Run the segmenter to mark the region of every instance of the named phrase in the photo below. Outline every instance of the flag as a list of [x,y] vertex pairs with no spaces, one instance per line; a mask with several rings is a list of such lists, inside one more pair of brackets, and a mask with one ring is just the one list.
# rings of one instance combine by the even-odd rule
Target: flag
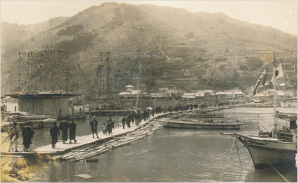
[[[279,80],[277,79],[284,77],[284,74],[282,69],[282,65],[280,63],[279,65],[275,70],[275,80]],[[274,78],[274,76],[273,74],[271,81],[273,83],[274,83],[274,79],[273,81]]]
[[[257,90],[260,86],[259,87],[260,83],[261,83],[262,88],[265,84],[265,81],[267,73],[267,68],[261,75],[258,80],[256,84],[253,92],[253,96],[256,94]],[[260,81],[262,81],[263,78],[263,82]]]

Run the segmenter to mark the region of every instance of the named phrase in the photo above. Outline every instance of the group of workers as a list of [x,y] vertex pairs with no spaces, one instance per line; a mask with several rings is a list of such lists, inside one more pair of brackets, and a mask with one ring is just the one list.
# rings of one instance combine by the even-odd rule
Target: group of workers
[[121,119],[123,129],[125,129],[125,124],[129,129],[130,127],[131,123],[135,123],[136,126],[140,126],[138,125],[140,124],[142,119],[145,121],[150,117],[150,113],[153,117],[154,116],[154,112],[153,114],[152,110],[146,109],[141,111],[139,110],[136,112],[134,111],[130,113],[127,117],[125,116],[123,116],[122,121]]
[[[28,152],[32,143],[32,139],[35,132],[28,121],[22,129],[21,131],[16,122],[13,122],[13,125],[9,128],[7,137],[2,143],[9,137],[10,141],[9,150],[9,152],[13,151],[18,152],[18,146],[19,132],[22,131],[23,143],[22,143],[24,146],[23,151]],[[73,119],[71,123],[69,123],[66,121],[62,121],[59,126],[58,128],[57,123],[58,122],[54,122],[53,125],[50,130],[50,134],[52,139],[52,148],[55,148],[55,144],[56,144],[58,140],[58,136],[60,135],[60,130],[62,134],[62,140],[64,144],[67,140],[68,136],[68,130],[69,132],[69,136],[70,142],[68,143],[72,143],[72,140],[76,143],[75,135],[76,131],[76,124]],[[15,145],[15,149],[12,148],[13,144]]]
[[51,127],[50,132],[50,133],[52,140],[52,148],[55,148],[55,146],[58,140],[58,136],[60,135],[60,130],[62,134],[62,139],[63,145],[68,139],[68,130],[69,132],[69,143],[72,143],[72,139],[73,140],[75,144],[77,142],[75,137],[76,135],[76,124],[73,119],[70,123],[67,121],[61,121],[58,128],[56,121],[54,124],[53,122],[53,127]]
[[[112,135],[112,132],[114,128],[114,122],[111,117],[111,115],[108,120],[106,121],[108,122],[103,123],[102,126],[102,130],[104,135],[106,135],[108,133],[110,135]],[[92,122],[91,120],[90,122],[91,132],[93,137],[93,139],[95,134],[97,138],[99,138],[98,135],[98,129],[97,131],[98,122],[95,117],[94,115]]]

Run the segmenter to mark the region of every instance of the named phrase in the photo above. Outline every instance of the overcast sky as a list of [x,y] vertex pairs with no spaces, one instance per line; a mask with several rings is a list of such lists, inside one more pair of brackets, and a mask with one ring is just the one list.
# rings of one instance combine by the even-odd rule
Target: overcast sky
[[[168,6],[186,9],[191,12],[206,12],[213,13],[222,12],[229,16],[245,21],[273,27],[288,33],[297,35],[297,0],[281,1],[224,1],[167,1],[117,1],[120,2],[124,2],[132,4],[153,4],[163,6]],[[1,21],[22,24],[32,24],[48,20],[55,17],[63,16],[67,17],[72,16],[89,7],[95,5],[99,5],[105,1],[43,1],[39,0],[35,1],[21,1],[1,0]]]

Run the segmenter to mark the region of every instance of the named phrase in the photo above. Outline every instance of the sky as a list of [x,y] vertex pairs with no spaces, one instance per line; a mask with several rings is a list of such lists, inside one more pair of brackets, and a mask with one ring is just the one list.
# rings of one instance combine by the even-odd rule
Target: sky
[[[273,27],[285,32],[292,34],[297,35],[297,0],[292,0],[284,1],[286,0],[275,1],[271,0],[255,1],[205,1],[172,1],[168,0],[160,1],[127,1],[123,0],[121,1],[112,1],[114,2],[136,4],[152,4],[162,6],[168,6],[178,8],[182,8],[194,13],[197,12],[202,12],[215,13],[220,12],[234,18],[252,23]],[[98,5],[106,1],[65,1],[40,1],[42,0],[31,1],[1,0],[1,22],[6,21],[4,22],[23,24],[33,24],[49,20],[51,18],[62,16],[67,17],[72,16],[85,9],[91,6]]]

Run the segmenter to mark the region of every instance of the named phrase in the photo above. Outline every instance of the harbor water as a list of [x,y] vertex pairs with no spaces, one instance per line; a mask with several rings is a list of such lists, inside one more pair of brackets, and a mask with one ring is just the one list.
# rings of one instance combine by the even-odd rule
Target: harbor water
[[[231,133],[234,131],[228,130],[203,130],[181,129],[162,128],[150,135],[128,145],[112,149],[103,154],[97,155],[98,162],[87,162],[83,161],[75,162],[59,162],[55,161],[46,163],[39,163],[31,166],[32,172],[30,181],[39,182],[122,182],[128,181],[133,182],[214,182],[220,181],[227,182],[284,182],[287,180],[295,183],[297,179],[297,169],[289,166],[270,168],[255,170],[249,152],[238,140],[229,135],[221,135],[221,133]],[[245,122],[237,132],[249,134],[258,134],[259,126],[270,131],[273,127],[273,108],[231,108],[216,113],[224,113],[225,117]],[[37,130],[33,140],[35,148],[50,143],[49,133],[49,129]],[[89,120],[75,122],[78,124],[77,135],[85,135],[90,133]],[[283,112],[297,112],[295,108],[283,109]],[[100,124],[108,119],[106,117],[97,117]],[[113,117],[115,120],[120,122],[120,117]],[[286,124],[283,121],[279,121],[281,126]],[[282,174],[284,178],[279,175],[276,170]]]

